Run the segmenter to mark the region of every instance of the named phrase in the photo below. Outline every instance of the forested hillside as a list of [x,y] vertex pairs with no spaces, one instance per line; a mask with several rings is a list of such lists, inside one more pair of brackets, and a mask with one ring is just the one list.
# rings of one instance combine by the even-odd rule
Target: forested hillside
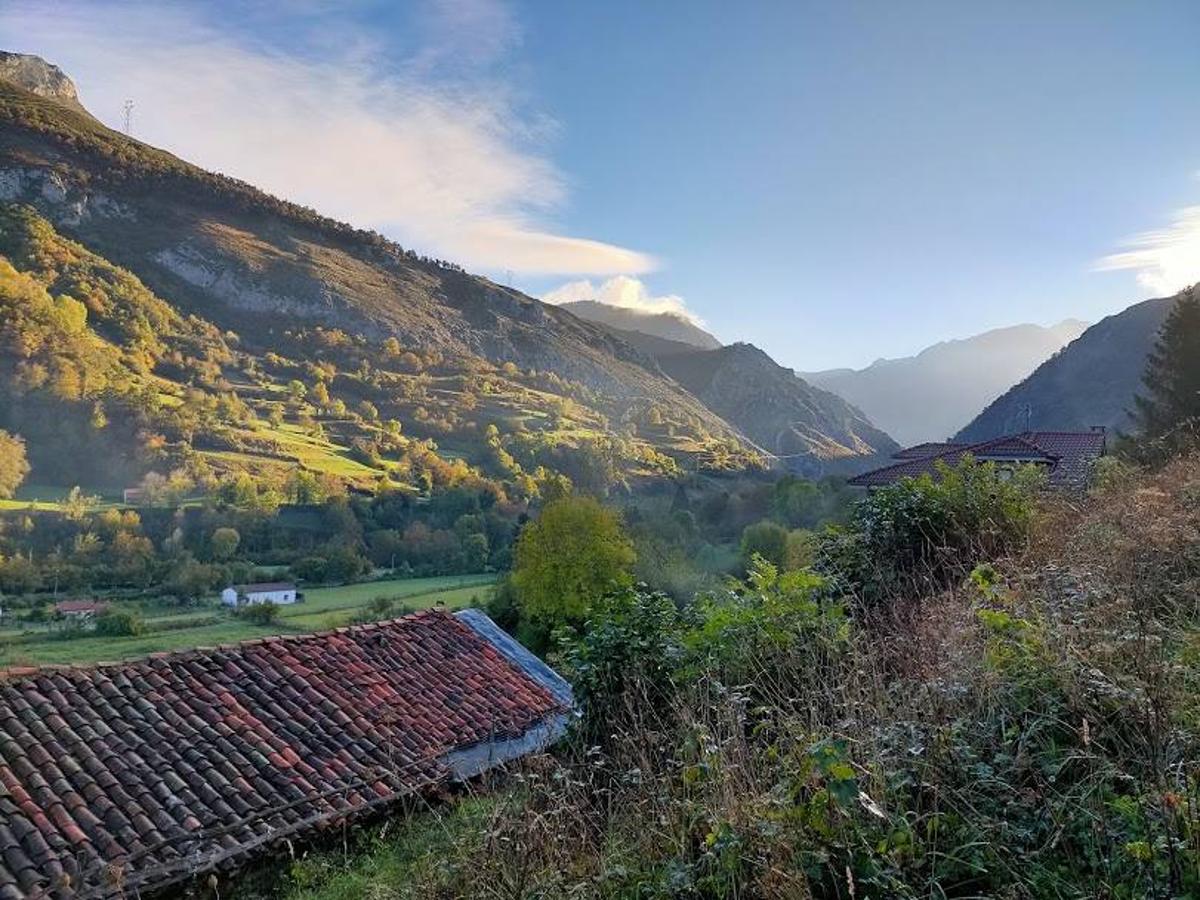
[[[444,262],[418,256],[373,233],[357,230],[263,193],[246,184],[196,168],[178,158],[104,127],[79,107],[70,81],[51,67],[25,59],[9,76],[38,87],[51,80],[56,88],[38,95],[0,77],[0,201],[31,206],[59,232],[112,266],[126,271],[181,317],[195,316],[252,355],[287,354],[284,343],[318,329],[346,336],[370,365],[388,369],[383,343],[436,363],[437,374],[465,376],[482,368],[512,367],[540,378],[543,393],[587,410],[576,428],[539,429],[544,441],[567,453],[591,433],[622,441],[634,450],[623,467],[634,471],[649,449],[688,469],[738,468],[753,464],[758,452],[739,423],[732,425],[666,376],[635,336],[586,321]],[[478,434],[465,433],[459,424],[495,424],[504,438],[539,419],[514,403],[493,417],[471,415],[442,394],[446,413],[423,404],[440,438],[479,447]],[[841,441],[841,422],[817,418],[808,423],[815,439],[795,449],[820,470],[821,446],[839,444],[855,455],[862,450]],[[691,330],[671,334],[714,347],[716,339],[678,319],[671,322]],[[560,389],[547,380],[558,379],[572,387]]]
[[[7,202],[1,234],[7,302],[36,295],[29,316],[6,323],[13,334],[3,362],[16,376],[0,418],[27,438],[35,483],[76,484],[111,489],[180,463],[190,450],[215,469],[266,472],[297,461],[365,488],[383,476],[418,489],[428,480],[412,453],[447,467],[467,462],[509,481],[542,465],[606,487],[631,475],[755,465],[756,451],[721,419],[661,374],[652,360],[595,326],[442,262],[420,258],[373,234],[353,230],[110,131],[83,113],[0,80],[0,201]],[[49,432],[61,401],[74,446],[87,449],[73,462]]]

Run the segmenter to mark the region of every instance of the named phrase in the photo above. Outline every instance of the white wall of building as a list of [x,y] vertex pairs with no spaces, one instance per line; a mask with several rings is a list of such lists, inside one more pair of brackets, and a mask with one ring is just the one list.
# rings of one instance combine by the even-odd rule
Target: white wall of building
[[250,591],[246,593],[247,604],[259,604],[269,602],[279,605],[291,604],[296,602],[296,590],[293,588],[285,590],[259,591]]

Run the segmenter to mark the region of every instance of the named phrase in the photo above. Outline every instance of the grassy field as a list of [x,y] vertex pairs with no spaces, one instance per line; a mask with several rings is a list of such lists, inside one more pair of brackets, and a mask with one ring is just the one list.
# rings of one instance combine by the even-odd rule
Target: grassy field
[[[146,613],[145,618],[149,631],[138,636],[118,638],[84,637],[63,640],[50,631],[25,638],[10,630],[6,638],[0,638],[0,666],[99,662],[133,658],[151,653],[230,643],[277,634],[295,634],[330,629],[347,624],[375,598],[392,599],[395,613],[432,607],[440,603],[451,609],[487,600],[495,575],[469,575],[380,581],[305,591],[305,602],[282,608],[278,623],[261,627],[235,617],[212,599],[189,611]],[[141,611],[136,603],[119,602],[116,607]]]

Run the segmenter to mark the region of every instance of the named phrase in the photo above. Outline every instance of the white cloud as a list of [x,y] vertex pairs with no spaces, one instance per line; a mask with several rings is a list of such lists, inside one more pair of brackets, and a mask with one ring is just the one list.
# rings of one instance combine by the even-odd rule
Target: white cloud
[[[205,18],[204,7],[17,0],[0,8],[0,47],[38,54],[59,65],[75,80],[84,104],[105,123],[119,128],[124,99],[134,99],[134,136],[209,168],[221,171],[355,225],[376,228],[418,251],[443,256],[472,268],[546,274],[604,275],[650,271],[656,264],[647,254],[601,242],[557,233],[550,217],[566,200],[564,178],[536,143],[554,128],[515,99],[517,92],[489,68],[521,38],[507,7],[494,0],[440,0],[427,8],[414,46],[398,59],[394,48],[346,23],[341,10],[316,2],[282,23],[269,6],[256,8],[254,26],[235,34]],[[286,49],[252,38],[283,24],[289,29]]]
[[1200,281],[1200,206],[1189,206],[1177,212],[1172,223],[1167,227],[1142,233],[1129,240],[1125,251],[1104,257],[1097,264],[1098,270],[1133,270],[1139,284],[1158,295],[1169,295]]
[[677,295],[653,295],[642,280],[625,275],[618,275],[597,285],[589,280],[572,281],[542,295],[541,300],[555,305],[586,300],[591,300],[617,307],[658,314],[663,313],[671,314],[700,326],[704,325],[703,320],[686,307],[684,299]]

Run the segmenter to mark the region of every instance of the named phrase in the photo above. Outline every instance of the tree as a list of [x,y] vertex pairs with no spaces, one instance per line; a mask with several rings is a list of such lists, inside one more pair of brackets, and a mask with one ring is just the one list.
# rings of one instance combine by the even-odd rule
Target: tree
[[1187,420],[1200,420],[1200,284],[1180,293],[1159,334],[1156,345],[1148,357],[1143,379],[1147,394],[1137,398],[1137,416],[1144,436],[1151,439],[1164,437]]
[[761,557],[778,568],[786,568],[788,561],[788,544],[789,534],[786,528],[772,521],[765,520],[746,527],[742,535],[740,549],[743,565],[749,571],[755,556]]
[[213,558],[224,561],[232,558],[240,543],[240,533],[232,527],[220,527],[213,532],[210,542]]
[[189,558],[172,567],[171,573],[163,585],[164,592],[174,596],[181,604],[191,604],[196,602],[207,592],[220,582],[222,574],[220,568],[199,563]]
[[548,503],[538,519],[526,525],[520,536],[516,549],[513,579],[525,614],[541,621],[581,622],[593,604],[615,587],[631,583],[631,568],[636,558],[632,545],[623,530],[617,515],[589,496],[570,496]]
[[0,499],[10,499],[28,474],[30,467],[27,460],[25,442],[21,437],[12,435],[4,431],[0,431]]

